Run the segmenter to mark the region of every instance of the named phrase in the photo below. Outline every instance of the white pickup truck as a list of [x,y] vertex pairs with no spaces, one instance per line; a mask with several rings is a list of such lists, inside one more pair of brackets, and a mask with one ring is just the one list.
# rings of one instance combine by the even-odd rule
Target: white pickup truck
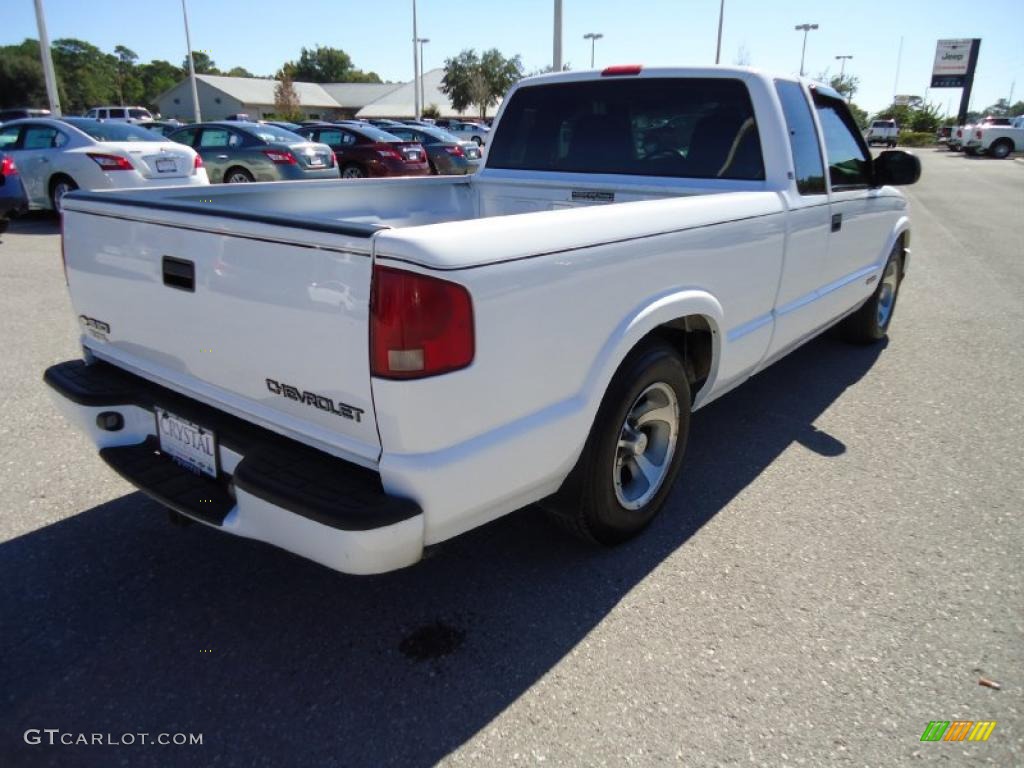
[[964,150],[970,153],[984,154],[997,159],[1004,159],[1014,152],[1024,150],[1024,115],[1006,120],[1005,124],[990,123],[973,126],[964,140]]
[[72,193],[64,205],[63,254],[84,357],[49,368],[44,376],[65,413],[89,435],[110,467],[177,514],[288,550],[343,572],[366,574],[408,566],[432,545],[533,502],[541,502],[567,527],[594,541],[614,545],[640,532],[661,508],[680,470],[692,410],[702,407],[838,321],[851,341],[866,343],[885,337],[910,253],[907,201],[893,186],[918,180],[918,158],[898,150],[872,158],[842,97],[825,86],[741,68],[621,68],[530,77],[513,87],[501,107],[483,169],[474,176],[232,185],[214,188]]

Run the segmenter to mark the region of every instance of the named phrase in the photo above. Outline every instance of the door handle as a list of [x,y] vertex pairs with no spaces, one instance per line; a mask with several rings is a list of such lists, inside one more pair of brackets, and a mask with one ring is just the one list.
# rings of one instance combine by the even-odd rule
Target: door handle
[[842,213],[834,213],[831,218],[831,231],[834,232],[840,231],[842,227]]
[[225,154],[221,154],[216,156],[216,159],[223,160],[225,160],[229,158],[229,156]]
[[189,292],[195,292],[195,266],[193,261],[163,255],[162,262],[163,283],[169,287]]

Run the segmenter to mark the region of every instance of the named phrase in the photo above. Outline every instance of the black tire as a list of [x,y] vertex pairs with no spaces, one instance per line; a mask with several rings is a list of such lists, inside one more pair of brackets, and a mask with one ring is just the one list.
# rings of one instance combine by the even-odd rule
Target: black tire
[[[609,546],[621,543],[637,535],[652,521],[664,504],[679,474],[688,434],[691,406],[690,388],[685,366],[677,351],[664,342],[655,340],[632,351],[617,371],[603,399],[580,459],[557,493],[541,504],[561,526],[582,539]],[[643,443],[656,461],[655,452],[661,452],[660,481],[648,485],[648,490],[657,489],[634,510],[622,504],[615,477],[622,481],[624,465],[618,461],[623,452],[621,441],[627,417],[639,407],[650,404],[652,411],[662,407],[671,410],[672,402],[664,399],[666,386],[674,394],[677,418],[675,441],[670,454],[667,448],[658,451],[657,442],[665,442],[666,431],[658,438],[657,431],[668,429],[668,422],[656,421],[635,429],[634,435],[644,435]],[[637,504],[643,499],[642,495],[636,498]]]
[[367,174],[363,168],[357,164],[353,163],[349,163],[344,166],[341,171],[340,174],[342,178],[365,178]]
[[53,213],[59,217],[62,213],[62,209],[60,199],[66,194],[79,188],[76,182],[68,176],[64,175],[56,175],[49,181],[49,194],[51,206]]
[[[840,325],[841,334],[846,341],[856,344],[872,344],[886,338],[893,317],[903,276],[902,241],[898,241],[891,252],[875,290],[869,299],[855,312],[844,319]],[[890,269],[895,279],[895,287],[886,279],[890,277]],[[883,304],[888,306],[887,312],[882,312]]]
[[254,181],[253,174],[243,167],[233,166],[228,169],[224,175],[224,183],[250,183]]
[[1014,149],[1014,143],[1009,139],[999,139],[990,146],[988,153],[993,159],[1004,159],[1010,155]]
[[482,146],[483,145],[483,141],[481,137],[473,135],[471,140],[476,143],[478,147]]

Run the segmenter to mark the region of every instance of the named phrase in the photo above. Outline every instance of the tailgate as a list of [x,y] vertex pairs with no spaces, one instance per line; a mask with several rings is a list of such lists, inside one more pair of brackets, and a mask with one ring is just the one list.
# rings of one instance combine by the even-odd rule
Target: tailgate
[[64,213],[64,245],[70,291],[84,344],[100,358],[228,412],[321,449],[368,466],[377,462],[380,447],[371,399],[368,340],[368,307],[371,278],[370,233],[349,236],[322,232],[301,223],[292,228],[251,221],[72,200]]

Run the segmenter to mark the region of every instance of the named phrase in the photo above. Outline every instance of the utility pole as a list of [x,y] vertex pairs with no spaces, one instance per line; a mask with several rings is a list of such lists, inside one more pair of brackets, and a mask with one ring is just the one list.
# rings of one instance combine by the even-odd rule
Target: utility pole
[[43,69],[51,115],[58,118],[62,115],[52,58],[49,39],[46,26],[42,0],[35,0],[35,6],[39,36],[41,63]]
[[202,122],[197,88],[197,84],[191,43],[186,0],[182,0],[182,5],[187,47],[189,70],[195,122]]
[[794,26],[796,31],[803,31],[803,42],[800,67],[800,77],[804,76],[805,73],[804,68],[806,47],[808,31],[819,29],[819,24],[812,24],[804,23],[804,24]]
[[720,10],[718,26],[717,42],[715,63],[717,66],[720,62],[720,56],[723,27],[724,13],[724,4],[725,0],[721,0],[720,5]]
[[602,38],[604,34],[598,33],[588,33],[583,36],[584,39],[589,39],[592,45],[591,58],[591,62],[590,64],[592,70],[595,65],[595,45],[597,40]]
[[557,72],[562,70],[562,0],[554,0],[554,19],[553,42],[553,52],[552,69]]
[[420,88],[421,86],[419,57],[417,48],[418,44],[417,16],[416,7],[416,0],[412,0],[413,41],[414,75],[414,118],[418,121],[421,117]]
[[901,35],[898,53],[893,95],[893,101],[894,105],[898,94],[899,86],[898,87],[900,72],[904,37]]

